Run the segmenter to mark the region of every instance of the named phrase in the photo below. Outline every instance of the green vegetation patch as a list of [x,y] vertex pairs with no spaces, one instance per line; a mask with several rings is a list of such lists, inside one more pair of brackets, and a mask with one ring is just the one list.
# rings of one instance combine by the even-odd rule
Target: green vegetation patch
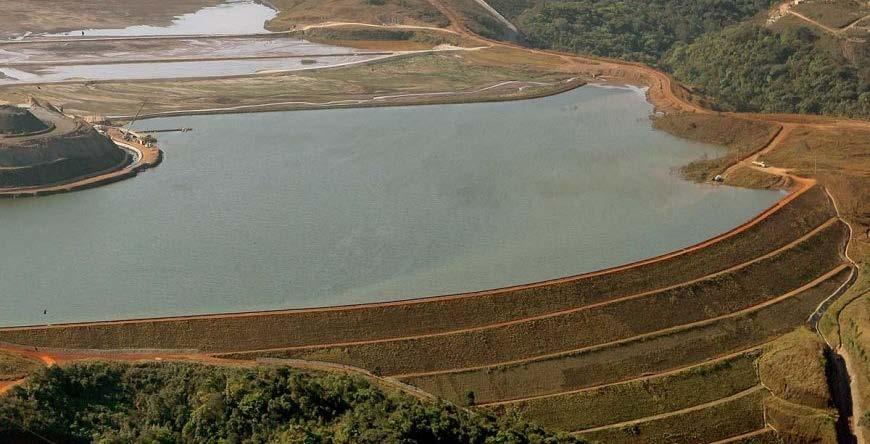
[[536,6],[520,14],[518,20],[519,26],[531,43],[537,46],[645,62],[654,64],[677,42],[689,42],[707,32],[716,31],[767,9],[772,2],[767,0],[575,0],[567,1],[536,2]]
[[422,442],[505,443],[568,443],[579,441],[571,436],[551,434],[535,426],[508,418],[499,419],[466,411],[442,402],[426,402],[400,393],[389,393],[361,378],[333,374],[305,373],[284,367],[241,369],[174,363],[154,363],[130,365],[95,362],[45,369],[0,400],[0,440],[24,439],[29,431],[55,442],[75,443],[96,442],[166,442],[399,443]]
[[695,87],[702,93],[713,98],[719,108],[726,110],[840,115],[860,117],[870,116],[870,84],[860,79],[858,70],[844,58],[825,48],[826,41],[815,32],[803,27],[778,33],[757,25],[745,24],[701,37],[692,44],[678,46],[665,57],[664,63],[678,79]]
[[579,392],[534,399],[514,404],[499,405],[493,408],[496,412],[515,412],[523,418],[549,428],[568,431],[585,429],[642,418],[687,408],[727,397],[749,389],[759,384],[755,366],[759,352],[750,352],[738,356],[688,369],[677,373]]
[[42,367],[40,362],[15,354],[9,353],[4,351],[0,351],[0,381],[11,381],[20,379],[25,377]]
[[[868,44],[851,42],[791,15],[782,18],[770,29],[764,26],[768,11],[782,1],[760,0],[574,0],[570,1],[514,0],[495,0],[494,7],[513,19],[533,46],[643,62],[668,69],[682,82],[693,85],[723,110],[840,115],[862,117],[870,116],[870,71],[867,67]],[[870,8],[856,0],[814,0],[802,4],[795,9],[829,27],[839,28],[867,15]]]
[[697,410],[619,427],[611,428],[600,431],[579,434],[581,437],[600,442],[641,443],[647,444],[685,442],[708,442],[724,439],[760,429],[764,427],[763,403],[768,394],[765,390],[757,390],[740,397]]

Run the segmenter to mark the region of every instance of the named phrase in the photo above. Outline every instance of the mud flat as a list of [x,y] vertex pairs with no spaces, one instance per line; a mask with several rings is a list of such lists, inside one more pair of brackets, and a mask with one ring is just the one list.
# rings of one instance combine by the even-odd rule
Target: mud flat
[[296,57],[233,58],[224,60],[205,60],[68,65],[37,65],[0,68],[5,77],[0,79],[0,85],[55,83],[93,81],[223,77],[244,76],[262,73],[278,73],[305,70],[313,67],[322,68],[362,63],[390,56],[393,53],[381,53],[359,54],[323,54],[314,56]]
[[[63,0],[41,5],[31,2],[16,2],[3,0],[0,5],[4,11],[4,34],[11,38],[39,38],[117,36],[144,36],[265,33],[265,22],[276,16],[276,11],[261,3],[250,0],[187,0],[173,1],[161,0],[146,2],[127,0],[114,1],[109,3],[91,0],[79,1]],[[72,24],[86,28],[72,28]]]
[[26,35],[31,36],[36,34],[72,31],[73,24],[90,28],[121,28],[145,23],[157,26],[170,26],[174,17],[195,12],[205,7],[220,4],[223,0],[157,0],[146,2],[138,0],[118,0],[110,2],[99,0],[57,0],[49,2],[23,2],[15,0],[1,0],[0,8],[4,13],[0,20],[0,37],[5,38],[19,38]]

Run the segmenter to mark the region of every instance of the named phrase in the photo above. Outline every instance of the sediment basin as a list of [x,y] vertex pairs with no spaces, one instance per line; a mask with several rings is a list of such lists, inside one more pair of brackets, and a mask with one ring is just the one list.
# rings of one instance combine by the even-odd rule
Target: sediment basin
[[91,37],[95,36],[106,37],[186,35],[238,34],[266,33],[265,23],[277,15],[276,11],[261,3],[250,0],[229,0],[222,4],[206,7],[195,12],[177,16],[168,26],[137,25],[124,28],[75,30],[53,34],[46,34],[47,37]]
[[718,148],[686,141],[652,130],[648,118],[651,108],[637,89],[586,87],[553,97],[517,102],[180,117],[151,120],[140,124],[155,128],[192,127],[192,133],[162,133],[160,143],[168,160],[139,180],[63,196],[0,202],[3,237],[11,254],[0,257],[1,326],[268,309],[296,308],[399,299],[500,287],[581,273],[665,253],[717,235],[755,216],[783,194],[695,184],[680,179],[673,169],[697,157],[721,155]]

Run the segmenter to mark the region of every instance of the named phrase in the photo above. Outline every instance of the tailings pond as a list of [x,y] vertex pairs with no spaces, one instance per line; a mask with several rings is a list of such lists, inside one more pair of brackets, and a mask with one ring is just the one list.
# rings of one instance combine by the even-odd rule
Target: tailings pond
[[193,127],[192,133],[161,133],[160,144],[167,154],[163,165],[136,178],[92,190],[40,198],[0,201],[0,228],[4,254],[0,255],[0,326],[319,306],[408,298],[505,286],[564,276],[638,260],[693,244],[737,226],[773,204],[782,193],[695,184],[680,179],[673,169],[698,157],[722,154],[719,148],[685,141],[651,129],[650,106],[636,89],[586,87],[552,97],[517,102],[180,117],[147,120],[137,124],[138,129]]
[[201,35],[222,34],[229,35],[263,33],[267,32],[264,23],[276,16],[277,12],[269,7],[251,0],[229,0],[224,3],[214,6],[203,8],[195,12],[178,16],[168,26],[138,25],[116,29],[97,29],[77,30],[61,33],[45,35],[55,37],[71,36],[100,37],[158,36],[175,35]]

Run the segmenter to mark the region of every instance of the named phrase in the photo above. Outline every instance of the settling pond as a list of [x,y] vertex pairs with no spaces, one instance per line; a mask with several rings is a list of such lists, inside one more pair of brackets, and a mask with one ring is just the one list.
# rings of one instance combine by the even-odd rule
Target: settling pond
[[0,326],[318,306],[398,299],[498,287],[576,274],[653,256],[701,241],[740,224],[774,203],[782,193],[694,184],[680,179],[672,169],[698,157],[718,155],[719,148],[688,142],[651,129],[648,104],[638,90],[586,87],[559,96],[520,102],[182,117],[147,120],[136,125],[140,128],[194,127],[194,132],[161,134],[160,142],[167,155],[163,166],[127,181],[92,190],[43,198],[0,201],[0,226],[4,254],[0,255]]
[[251,0],[229,0],[215,6],[202,8],[195,12],[175,17],[168,26],[138,25],[115,29],[99,29],[75,30],[67,32],[44,35],[54,37],[79,36],[96,37],[162,36],[173,35],[206,35],[217,34],[232,35],[266,33],[265,23],[276,16],[277,12],[269,7]]

